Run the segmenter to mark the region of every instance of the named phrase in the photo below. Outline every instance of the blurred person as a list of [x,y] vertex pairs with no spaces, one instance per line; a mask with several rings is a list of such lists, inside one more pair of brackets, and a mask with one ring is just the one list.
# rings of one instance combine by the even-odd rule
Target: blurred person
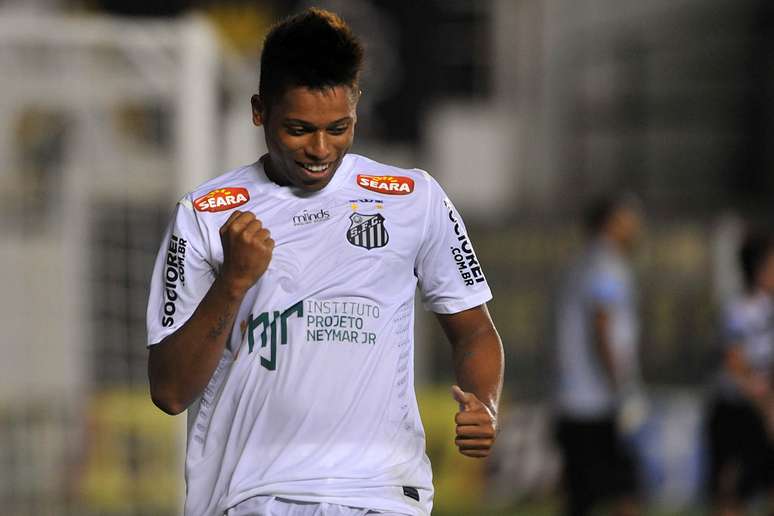
[[582,253],[566,271],[558,296],[555,333],[556,357],[555,385],[556,435],[562,457],[566,512],[570,516],[588,515],[599,503],[611,504],[616,515],[639,515],[638,489],[634,454],[624,443],[624,432],[631,430],[643,420],[638,356],[638,321],[635,283],[629,261],[640,233],[641,215],[636,199],[626,195],[601,198],[592,203],[587,215],[588,241]]
[[774,401],[772,389],[774,357],[774,237],[770,234],[752,232],[745,236],[738,255],[745,288],[743,295],[729,303],[723,313],[723,341],[721,367],[717,375],[707,416],[707,436],[709,452],[709,491],[717,514],[730,516],[744,513],[754,495],[768,493],[769,515],[774,511],[774,444]]
[[259,93],[252,98],[253,123],[264,128],[268,153],[255,162],[206,182],[179,201],[155,263],[148,309],[149,380],[153,402],[169,415],[188,411],[186,516],[430,514],[433,496],[432,477],[413,385],[413,329],[415,288],[419,286],[426,308],[435,312],[452,346],[457,382],[451,392],[461,407],[455,418],[457,448],[468,457],[488,457],[495,438],[503,371],[503,347],[485,305],[492,296],[460,216],[437,182],[424,171],[400,169],[349,153],[355,129],[363,48],[338,15],[310,8],[273,26],[263,43]]

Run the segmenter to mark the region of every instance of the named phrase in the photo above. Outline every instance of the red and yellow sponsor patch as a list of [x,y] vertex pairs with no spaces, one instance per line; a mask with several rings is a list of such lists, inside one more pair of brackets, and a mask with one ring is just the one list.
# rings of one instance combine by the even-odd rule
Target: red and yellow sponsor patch
[[414,182],[411,178],[403,176],[380,176],[366,175],[358,174],[356,180],[359,187],[375,192],[390,195],[406,195],[412,193],[414,189]]
[[239,187],[227,187],[214,190],[194,200],[194,206],[196,210],[204,212],[219,212],[229,210],[245,204],[249,201],[250,197],[248,189]]

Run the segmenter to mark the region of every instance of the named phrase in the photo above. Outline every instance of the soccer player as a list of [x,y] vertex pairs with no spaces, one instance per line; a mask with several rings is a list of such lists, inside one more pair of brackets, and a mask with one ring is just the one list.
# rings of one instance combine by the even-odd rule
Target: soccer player
[[430,514],[434,492],[413,385],[414,290],[419,286],[425,306],[436,314],[451,344],[457,383],[451,390],[461,409],[456,415],[456,446],[467,457],[487,457],[495,439],[503,370],[502,344],[484,305],[492,296],[459,213],[433,178],[424,171],[400,169],[350,153],[357,117],[362,47],[347,25],[331,12],[311,8],[272,27],[262,49],[259,93],[252,98],[253,123],[264,128],[268,153],[255,162],[204,183],[179,201],[157,258],[148,308],[149,378],[153,402],[169,415],[188,411],[186,516]]
[[[757,494],[768,494],[770,505],[774,500],[774,425],[774,400],[772,386],[774,377],[774,239],[770,235],[750,233],[746,236],[739,253],[739,261],[745,285],[745,293],[726,307],[723,324],[724,331],[721,368],[716,378],[707,419],[710,471],[709,486],[712,499],[719,515],[745,514],[745,505]],[[773,505],[766,514],[774,510]]]
[[573,516],[587,515],[598,502],[612,502],[615,514],[624,515],[639,514],[634,456],[622,445],[622,431],[642,418],[639,399],[638,328],[635,285],[628,259],[640,234],[641,216],[636,200],[627,196],[613,196],[596,200],[589,210],[587,223],[590,238],[584,251],[567,271],[558,298],[556,318],[556,387],[557,439],[563,459],[567,514]]

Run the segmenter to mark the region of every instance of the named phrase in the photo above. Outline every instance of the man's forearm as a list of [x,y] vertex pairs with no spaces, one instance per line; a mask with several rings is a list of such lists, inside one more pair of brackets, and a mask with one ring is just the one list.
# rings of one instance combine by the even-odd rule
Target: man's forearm
[[594,348],[604,373],[605,373],[611,386],[616,390],[619,386],[619,380],[612,348],[610,333],[610,322],[608,312],[602,309],[597,309],[594,314],[593,326],[594,328]]
[[455,444],[463,455],[478,458],[489,457],[497,435],[499,402],[503,381],[504,356],[501,342],[485,304],[479,306],[453,314],[438,314],[439,321],[452,347],[455,373],[458,385],[452,386],[452,395],[459,404],[459,410],[455,416]]
[[218,276],[188,321],[176,331],[161,342],[151,347],[149,362],[149,375],[152,399],[156,405],[167,413],[176,414],[186,409],[194,399],[200,395],[210,380],[221,358],[238,311],[245,294],[267,270],[275,244],[268,231],[253,213],[234,210],[219,230],[223,252],[223,262]]
[[496,416],[498,408],[503,382],[503,351],[500,339],[493,325],[481,329],[464,339],[453,344],[453,354],[455,374],[460,387],[465,391],[474,393]]
[[159,408],[170,414],[177,414],[185,410],[203,391],[220,361],[244,294],[230,289],[221,279],[216,279],[212,286],[188,321],[177,330],[150,349],[148,372],[152,399]]

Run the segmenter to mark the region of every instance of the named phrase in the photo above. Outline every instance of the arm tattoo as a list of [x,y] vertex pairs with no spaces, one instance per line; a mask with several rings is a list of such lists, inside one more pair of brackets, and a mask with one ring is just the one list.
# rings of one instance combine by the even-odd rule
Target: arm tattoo
[[226,327],[228,318],[228,315],[221,315],[218,319],[217,323],[210,331],[207,336],[210,339],[214,339],[218,337],[222,334]]
[[455,361],[455,366],[460,366],[465,363],[468,359],[472,358],[473,356],[477,354],[476,351],[468,350],[470,351],[466,351],[457,357],[455,358],[454,363]]

